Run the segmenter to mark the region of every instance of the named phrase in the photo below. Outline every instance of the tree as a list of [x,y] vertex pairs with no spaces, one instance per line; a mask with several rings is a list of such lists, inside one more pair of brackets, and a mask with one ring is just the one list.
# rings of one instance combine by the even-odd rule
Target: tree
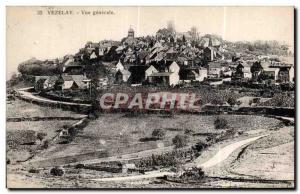
[[175,146],[175,148],[180,148],[186,146],[188,142],[188,137],[187,135],[183,135],[179,134],[175,136],[172,140],[172,141]]
[[165,131],[162,129],[154,129],[152,133],[152,137],[156,139],[164,139],[165,135]]
[[182,43],[183,41],[185,44],[186,40],[185,35],[183,35],[182,39]]
[[228,121],[226,119],[219,117],[217,117],[217,118],[214,122],[215,129],[223,129],[228,128]]
[[237,102],[237,100],[235,98],[231,97],[227,100],[227,102],[230,106],[234,106]]

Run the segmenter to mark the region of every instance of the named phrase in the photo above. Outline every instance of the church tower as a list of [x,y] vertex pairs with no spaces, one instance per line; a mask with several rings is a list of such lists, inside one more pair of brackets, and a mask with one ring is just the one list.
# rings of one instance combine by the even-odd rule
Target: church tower
[[130,37],[134,38],[134,31],[131,27],[131,25],[128,31],[128,37]]

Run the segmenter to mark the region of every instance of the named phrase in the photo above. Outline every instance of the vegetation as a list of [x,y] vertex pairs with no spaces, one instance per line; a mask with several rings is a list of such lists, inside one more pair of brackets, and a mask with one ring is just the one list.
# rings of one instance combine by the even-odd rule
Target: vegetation
[[188,137],[187,135],[183,135],[179,134],[175,136],[172,140],[172,141],[175,146],[175,148],[180,148],[186,146],[188,142]]
[[180,177],[181,180],[184,181],[197,181],[202,180],[205,176],[204,171],[200,168],[193,167],[189,169],[184,171],[184,172]]
[[215,129],[224,129],[228,128],[228,121],[226,119],[219,117],[217,117],[217,118],[214,122]]
[[38,132],[37,135],[37,139],[41,141],[47,136],[47,133],[43,132]]
[[237,99],[236,98],[230,97],[227,101],[227,103],[231,106],[233,106],[237,104]]
[[63,169],[62,169],[58,167],[55,167],[50,170],[50,174],[54,176],[62,176],[64,173]]
[[166,134],[164,130],[162,129],[154,129],[152,133],[152,137],[156,139],[164,139]]

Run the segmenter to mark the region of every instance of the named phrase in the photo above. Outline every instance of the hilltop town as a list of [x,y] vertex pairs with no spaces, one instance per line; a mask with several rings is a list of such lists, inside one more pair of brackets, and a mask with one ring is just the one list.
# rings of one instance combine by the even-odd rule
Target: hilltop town
[[[288,45],[276,41],[234,42],[223,40],[220,36],[211,34],[201,35],[195,26],[186,32],[177,32],[173,23],[168,21],[166,28],[159,29],[155,34],[142,37],[136,37],[134,28],[129,27],[127,36],[120,40],[102,40],[98,42],[87,42],[77,53],[60,58],[44,60],[30,59],[19,64],[18,71],[7,83],[7,171],[8,187],[13,188],[31,187],[36,188],[231,188],[239,187],[244,188],[294,188],[294,150],[295,82],[293,52]],[[161,103],[165,94],[184,94],[196,101],[192,106],[199,109],[171,109],[170,103],[165,101]],[[148,109],[129,108],[138,93]],[[149,105],[146,98],[148,94],[158,94],[159,100]],[[102,104],[110,105],[110,110],[103,110],[100,98],[108,94],[112,96]],[[175,95],[176,104],[182,105]],[[115,99],[124,100],[117,104]]]
[[208,35],[200,36],[196,27],[192,27],[190,31],[182,33],[176,32],[173,23],[169,22],[168,27],[158,30],[155,36],[135,37],[134,29],[130,28],[127,36],[120,41],[112,41],[104,40],[96,43],[88,42],[75,55],[67,55],[62,58],[51,60],[42,61],[35,59],[31,59],[20,64],[18,70],[22,77],[34,83],[36,91],[63,90],[89,89],[92,85],[100,89],[111,87],[116,85],[137,86],[157,86],[180,87],[190,85],[194,86],[203,85],[218,86],[224,84],[231,84],[236,85],[245,84],[253,88],[261,88],[267,86],[285,87],[292,88],[294,81],[294,66],[293,61],[289,60],[293,56],[287,45],[281,44],[275,41],[257,41],[253,43],[247,42],[229,42],[216,35]]

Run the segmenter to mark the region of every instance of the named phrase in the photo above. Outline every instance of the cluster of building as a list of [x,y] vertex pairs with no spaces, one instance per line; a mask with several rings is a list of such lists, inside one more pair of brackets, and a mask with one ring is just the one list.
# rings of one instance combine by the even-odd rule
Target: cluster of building
[[77,89],[85,89],[89,87],[91,80],[86,72],[87,63],[93,64],[97,67],[106,69],[106,73],[100,76],[98,85],[103,87],[113,84],[124,84],[137,85],[148,84],[170,86],[174,86],[191,82],[201,82],[213,85],[217,85],[233,80],[246,80],[254,83],[258,82],[263,83],[289,83],[294,81],[294,70],[293,65],[281,62],[276,62],[268,59],[248,58],[227,55],[227,46],[217,37],[206,35],[200,39],[196,32],[186,33],[177,33],[173,30],[165,28],[158,31],[156,36],[138,37],[134,37],[134,30],[130,27],[127,37],[123,38],[121,42],[113,41],[102,41],[98,43],[88,42],[77,54],[66,56],[62,59],[63,67],[62,74],[54,76],[36,76],[36,90],[57,88],[62,90]]

